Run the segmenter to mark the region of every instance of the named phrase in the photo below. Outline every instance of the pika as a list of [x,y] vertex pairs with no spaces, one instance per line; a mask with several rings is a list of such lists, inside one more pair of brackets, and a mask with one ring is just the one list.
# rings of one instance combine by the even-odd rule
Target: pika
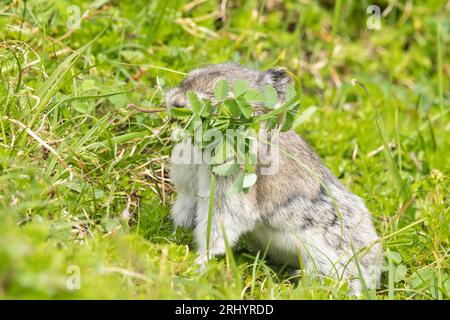
[[[170,176],[177,195],[170,212],[176,226],[193,227],[198,251],[198,262],[202,264],[210,257],[226,253],[226,240],[231,247],[244,235],[254,249],[266,252],[274,262],[302,268],[305,273],[318,277],[330,277],[339,281],[348,280],[351,293],[361,296],[363,283],[370,288],[378,287],[380,278],[382,251],[370,214],[362,199],[348,190],[323,163],[307,142],[293,131],[279,132],[279,167],[274,175],[262,175],[256,164],[257,181],[248,193],[231,193],[227,191],[233,182],[233,177],[217,176],[209,246],[207,242],[211,166],[207,164],[180,163],[179,156],[192,145],[187,139],[174,146],[171,157]],[[223,63],[208,66],[191,71],[179,86],[168,91],[165,98],[168,108],[190,108],[185,94],[191,90],[200,97],[214,100],[214,87],[219,80],[226,80],[230,88],[237,79],[246,80],[253,89],[262,90],[266,84],[274,86],[281,101],[285,99],[288,85],[294,81],[282,67],[260,71],[234,63]],[[193,147],[194,153],[202,153],[200,149]]]

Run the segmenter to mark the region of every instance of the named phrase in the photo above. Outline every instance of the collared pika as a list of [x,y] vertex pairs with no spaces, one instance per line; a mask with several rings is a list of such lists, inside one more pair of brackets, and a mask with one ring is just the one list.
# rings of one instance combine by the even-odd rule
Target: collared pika
[[[256,164],[257,180],[248,193],[233,193],[228,191],[234,177],[217,176],[211,229],[209,256],[224,254],[226,249],[223,231],[230,246],[234,246],[240,237],[245,235],[253,248],[264,251],[267,247],[269,256],[276,262],[304,268],[307,274],[349,280],[351,291],[356,295],[361,295],[361,277],[369,288],[379,285],[381,265],[381,247],[368,210],[362,199],[355,195],[342,185],[305,141],[293,131],[277,132],[279,136],[279,167],[274,175],[262,175]],[[209,205],[211,165],[205,164],[180,163],[179,158],[182,152],[193,145],[186,140],[174,146],[171,161],[171,179],[177,194],[171,213],[175,226],[193,227],[199,255],[198,261],[202,263],[207,260],[207,232]],[[268,84],[275,88],[281,101],[285,99],[287,87],[292,80],[283,68],[260,71],[245,67],[235,63],[223,63],[192,70],[178,87],[170,90],[166,95],[166,102],[169,108],[174,107],[190,108],[185,94],[191,90],[201,97],[214,100],[214,87],[219,80],[225,79],[231,88],[234,81],[238,79],[246,80],[252,88],[260,90]],[[200,149],[193,147],[194,153],[201,153]]]

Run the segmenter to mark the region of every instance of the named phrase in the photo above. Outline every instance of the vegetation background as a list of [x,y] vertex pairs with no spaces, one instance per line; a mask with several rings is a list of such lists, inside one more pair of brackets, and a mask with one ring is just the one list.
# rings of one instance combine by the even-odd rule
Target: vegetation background
[[[379,291],[366,291],[362,299],[450,299],[449,228],[450,224],[449,193],[450,155],[449,79],[450,67],[448,58],[450,2],[434,0],[426,1],[333,1],[225,0],[221,1],[103,0],[88,1],[42,0],[0,0],[0,298],[43,298],[246,299],[349,299],[347,286],[327,280],[323,283],[304,275],[297,286],[286,270],[267,261],[262,253],[253,252],[242,243],[234,254],[212,260],[206,273],[198,274],[190,230],[174,230],[168,212],[173,196],[167,173],[167,157],[170,152],[170,133],[173,128],[166,113],[144,114],[126,107],[129,102],[144,108],[160,108],[164,90],[177,84],[191,68],[211,63],[234,61],[260,69],[283,65],[300,77],[303,84],[302,106],[295,123],[296,131],[307,139],[341,181],[367,202],[386,252],[382,285]],[[370,5],[379,5],[381,29],[372,29],[376,16],[366,11]]]

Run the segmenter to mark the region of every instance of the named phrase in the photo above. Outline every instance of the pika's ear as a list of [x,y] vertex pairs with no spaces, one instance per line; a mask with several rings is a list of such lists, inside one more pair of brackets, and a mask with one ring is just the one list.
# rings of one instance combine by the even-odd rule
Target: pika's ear
[[263,77],[263,83],[271,85],[276,89],[278,94],[281,99],[284,99],[289,84],[293,84],[293,80],[288,74],[286,68],[282,67],[272,68],[265,71]]

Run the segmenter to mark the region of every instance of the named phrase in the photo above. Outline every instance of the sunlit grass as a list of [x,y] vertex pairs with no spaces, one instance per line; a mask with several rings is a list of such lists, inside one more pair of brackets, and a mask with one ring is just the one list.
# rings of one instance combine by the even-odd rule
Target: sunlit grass
[[[368,2],[347,1],[288,1],[228,1],[224,12],[220,2],[148,1],[36,1],[6,1],[0,13],[0,298],[18,298],[277,299],[349,299],[347,285],[339,286],[328,278],[322,283],[307,275],[294,277],[291,271],[268,262],[264,252],[251,252],[244,241],[224,258],[214,258],[205,273],[199,273],[195,261],[196,254],[190,230],[173,229],[168,209],[173,199],[167,160],[171,147],[170,135],[173,125],[166,113],[143,114],[126,106],[130,103],[143,108],[160,108],[165,91],[180,81],[185,73],[196,66],[232,60],[257,68],[284,66],[298,76],[303,85],[302,107],[296,122],[296,129],[314,148],[339,179],[355,193],[364,198],[373,215],[386,255],[382,284],[375,297],[379,299],[448,299],[450,295],[449,248],[450,221],[449,178],[450,158],[448,77],[449,13],[445,1],[428,1],[411,7],[398,2],[381,2],[382,11],[381,30],[368,30],[366,24]],[[67,288],[68,268],[73,265],[80,267],[82,288],[72,291]],[[82,19],[79,30],[67,27],[74,17],[68,7],[74,4],[79,6]]]

